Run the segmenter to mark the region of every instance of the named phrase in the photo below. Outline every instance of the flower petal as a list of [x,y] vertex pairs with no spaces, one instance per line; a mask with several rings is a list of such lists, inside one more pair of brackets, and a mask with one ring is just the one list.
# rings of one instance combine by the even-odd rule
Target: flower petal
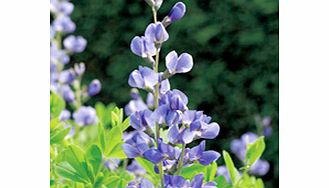
[[201,164],[206,166],[217,160],[221,155],[218,152],[214,151],[210,150],[212,151],[207,151],[203,152],[200,159],[198,160]]

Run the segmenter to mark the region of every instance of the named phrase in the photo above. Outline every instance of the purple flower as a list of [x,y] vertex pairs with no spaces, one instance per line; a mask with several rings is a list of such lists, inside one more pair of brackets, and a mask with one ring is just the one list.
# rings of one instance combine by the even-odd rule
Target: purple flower
[[159,103],[161,105],[168,105],[171,110],[178,110],[183,111],[187,110],[188,99],[186,95],[182,92],[176,89],[166,92],[166,94],[161,96]]
[[79,53],[83,51],[86,47],[87,43],[86,39],[85,39],[81,36],[75,36],[71,35],[64,39],[63,43],[65,48],[70,51],[75,53]]
[[87,89],[87,92],[90,97],[95,95],[99,93],[101,89],[101,84],[99,80],[98,79],[94,79],[89,85]]
[[130,116],[132,114],[138,111],[142,111],[146,109],[147,109],[147,107],[143,100],[139,98],[140,99],[132,100],[125,106],[125,111],[126,115]]
[[184,112],[182,119],[182,123],[188,126],[189,127],[185,129],[182,134],[182,139],[184,143],[191,143],[195,138],[199,138],[212,139],[216,137],[219,134],[220,128],[218,124],[214,122],[210,123],[211,119],[209,116],[204,115],[202,111],[191,111],[189,110]]
[[183,73],[189,72],[192,69],[193,65],[193,59],[191,55],[187,53],[183,53],[178,57],[177,53],[175,51],[171,51],[165,58],[166,64],[167,69],[170,74]]
[[65,121],[69,119],[71,115],[70,111],[69,111],[65,109],[60,113],[59,117],[59,121]]
[[195,176],[194,177],[191,182],[188,180],[186,180],[181,176],[166,175],[164,176],[164,180],[165,188],[217,188],[217,187],[215,182],[208,182],[204,184],[203,185],[204,176],[203,174],[199,174]]
[[73,12],[74,6],[72,3],[65,1],[54,0],[50,0],[50,8],[51,12],[55,13],[56,14],[60,14],[69,15]]
[[178,110],[171,110],[168,105],[162,105],[156,109],[153,115],[154,120],[159,124],[161,125],[165,125],[170,126],[176,124],[177,124],[180,122],[181,118],[180,114]]
[[141,37],[137,36],[132,39],[130,47],[132,52],[136,55],[137,55],[141,57],[146,58],[153,56],[156,54],[156,49],[153,41],[143,36]]
[[228,170],[226,166],[224,164],[223,166],[219,166],[217,169],[217,176],[224,176],[224,177],[226,180],[226,182],[231,182]]
[[146,172],[146,170],[141,166],[140,165],[136,160],[133,160],[131,164],[127,166],[127,170],[132,173],[136,175],[137,176],[141,176],[145,174]]
[[158,78],[158,74],[156,73],[151,69],[147,67],[145,67],[139,66],[139,69],[132,72],[129,77],[128,84],[132,87],[134,87],[142,89],[153,89],[153,87],[157,84],[159,80]]
[[97,115],[96,114],[96,110],[94,108],[90,107],[87,107],[83,106],[79,108],[78,111],[73,114],[73,117],[76,123],[80,126],[93,125],[97,123],[98,121]]
[[61,88],[61,94],[65,101],[69,103],[71,103],[75,101],[75,97],[74,93],[68,85],[63,85]]
[[125,187],[128,188],[155,188],[153,184],[146,179],[142,178],[139,183],[135,181],[133,181],[129,182],[129,184]]
[[172,146],[164,143],[160,140],[158,140],[158,148],[156,149],[150,149],[144,152],[143,156],[148,160],[155,164],[157,164],[161,162],[161,161],[165,159],[174,160],[178,159],[181,151],[179,149],[175,148]]
[[59,77],[59,81],[62,83],[66,84],[70,84],[74,81],[76,77],[75,72],[71,69],[67,70],[65,70],[60,73]]
[[194,147],[189,150],[188,149],[187,155],[189,160],[192,161],[197,161],[201,164],[206,166],[217,160],[221,155],[217,152],[212,150],[208,151],[205,151],[205,141],[203,140],[199,145]]
[[[170,89],[170,83],[168,79],[166,79],[160,82],[159,91],[161,95],[162,93],[162,95],[169,91]],[[159,80],[161,80],[161,73],[160,76]]]
[[153,147],[153,143],[151,139],[148,135],[143,132],[139,131],[133,131],[135,132],[131,132],[125,139],[125,144],[122,144],[122,148],[124,151],[124,152],[128,158],[133,158],[138,157],[143,155],[145,151],[149,149],[152,145]]
[[130,117],[130,123],[133,128],[140,131],[143,131],[154,126],[154,122],[155,123],[152,117],[152,111],[146,109],[143,111],[138,111],[133,113]]
[[107,167],[109,170],[113,170],[112,171],[117,169],[119,165],[120,161],[120,159],[108,158],[110,159],[105,160],[104,164],[106,168]]
[[53,43],[52,43],[50,47],[50,62],[56,64],[60,63],[62,64],[66,64],[68,63],[70,59],[68,55],[62,50],[58,49],[57,45]]
[[183,2],[179,2],[174,5],[169,13],[168,17],[169,17],[171,22],[174,22],[182,18],[184,15],[186,11],[186,7],[184,3]]
[[269,170],[270,166],[268,162],[264,160],[260,159],[258,160],[250,167],[249,171],[250,173],[255,175],[262,176],[266,174]]
[[69,33],[73,32],[76,28],[76,26],[74,22],[73,23],[71,19],[69,18],[71,17],[65,16],[63,16],[65,15],[57,17],[53,22],[53,25],[55,30],[60,32]]
[[50,39],[53,39],[55,36],[56,32],[52,25],[50,25]]
[[161,22],[155,22],[157,23],[153,23],[149,24],[145,31],[145,37],[149,39],[154,42],[158,43],[162,43],[168,40],[169,38],[169,36],[165,28]]

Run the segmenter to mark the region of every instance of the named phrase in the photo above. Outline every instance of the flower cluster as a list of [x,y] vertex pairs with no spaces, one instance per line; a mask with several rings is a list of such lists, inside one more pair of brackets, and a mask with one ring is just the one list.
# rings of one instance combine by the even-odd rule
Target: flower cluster
[[[88,100],[91,97],[99,93],[101,89],[101,84],[99,80],[95,79],[86,87],[81,85],[81,80],[85,70],[85,64],[83,63],[74,64],[71,68],[64,69],[70,61],[70,55],[84,51],[88,42],[81,36],[75,36],[69,34],[75,31],[76,27],[75,23],[71,20],[70,16],[75,6],[70,2],[66,0],[50,0],[50,9],[53,20],[50,26],[50,79],[51,91],[61,95],[66,102],[66,103],[70,105],[74,112],[73,117],[77,125],[81,126],[97,124],[97,119],[96,112],[94,108],[87,106],[82,106],[84,102]],[[71,115],[70,111],[65,110],[61,113],[60,120],[64,121],[69,119]],[[64,40],[61,39],[65,36]]]
[[[193,59],[191,55],[187,53],[178,54],[176,51],[172,51],[167,54],[165,58],[165,63],[166,69],[163,73],[158,70],[159,64],[159,54],[162,46],[165,41],[169,40],[169,35],[166,28],[172,23],[179,20],[184,16],[186,9],[184,3],[180,2],[175,4],[167,16],[161,22],[157,21],[157,11],[160,7],[163,1],[155,0],[148,0],[147,3],[152,7],[154,19],[154,23],[152,23],[147,26],[143,36],[137,36],[132,39],[130,47],[132,52],[136,55],[141,57],[151,64],[151,68],[146,66],[140,66],[130,74],[128,83],[133,89],[131,94],[132,99],[125,108],[126,114],[130,116],[130,124],[135,130],[128,134],[124,140],[125,142],[122,147],[127,157],[130,158],[142,157],[153,163],[155,172],[160,174],[162,187],[191,187],[195,188],[208,187],[217,187],[214,182],[203,184],[203,174],[198,174],[191,182],[178,175],[184,166],[188,166],[195,163],[199,163],[206,166],[217,160],[221,156],[217,151],[205,151],[205,140],[202,141],[199,145],[189,149],[186,145],[198,139],[214,139],[219,134],[220,128],[218,124],[211,121],[211,117],[204,114],[203,111],[190,110],[188,107],[188,98],[182,91],[170,88],[169,78],[176,74],[189,72],[193,66]],[[153,187],[147,180],[143,180],[131,182],[128,187]],[[146,103],[139,94],[138,89],[143,90],[147,92]]]

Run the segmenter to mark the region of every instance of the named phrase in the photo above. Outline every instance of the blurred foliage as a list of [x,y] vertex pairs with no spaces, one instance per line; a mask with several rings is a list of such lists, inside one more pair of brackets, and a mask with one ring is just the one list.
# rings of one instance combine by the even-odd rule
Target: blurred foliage
[[[278,187],[278,86],[278,0],[272,0],[183,0],[187,7],[187,13],[183,19],[175,23],[168,28],[170,39],[164,45],[161,52],[161,70],[164,70],[164,56],[173,49],[180,53],[187,52],[193,55],[195,66],[189,74],[177,75],[171,79],[172,88],[178,88],[186,93],[189,97],[189,107],[203,110],[222,126],[217,140],[209,140],[209,147],[220,151],[224,149],[229,150],[229,142],[233,139],[248,131],[256,131],[254,116],[258,114],[272,117],[273,133],[271,138],[266,141],[267,148],[263,157],[271,162],[271,171],[264,177],[266,188]],[[129,48],[131,39],[136,35],[142,35],[148,23],[152,21],[151,10],[143,0],[80,0],[74,2],[76,8],[72,16],[78,26],[76,34],[84,36],[88,41],[86,52],[72,56],[74,62],[84,61],[87,65],[86,82],[95,77],[100,78],[104,90],[91,102],[100,101],[106,103],[115,102],[122,107],[130,100],[130,89],[127,83],[129,73],[139,65],[144,62],[132,53]],[[163,18],[177,1],[171,0],[165,0],[159,12],[159,19]]]

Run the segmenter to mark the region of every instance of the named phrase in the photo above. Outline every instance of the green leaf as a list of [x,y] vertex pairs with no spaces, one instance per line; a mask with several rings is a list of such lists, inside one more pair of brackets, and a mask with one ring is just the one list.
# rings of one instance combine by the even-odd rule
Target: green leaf
[[123,121],[125,122],[122,122],[120,126],[121,128],[121,130],[122,132],[126,130],[130,125],[130,117],[128,117]]
[[63,178],[77,182],[86,183],[88,183],[89,179],[85,177],[78,171],[67,162],[61,162],[55,166],[55,173]]
[[155,165],[149,161],[146,160],[140,157],[138,157],[134,159],[146,170],[146,171],[150,176],[150,178],[145,177],[149,180],[154,184],[156,185],[158,184],[160,179],[159,175],[155,173],[154,168]]
[[224,149],[223,154],[224,160],[226,165],[229,172],[230,178],[232,182],[233,186],[235,184],[239,177],[239,174],[236,168],[235,167],[231,157]]
[[102,153],[100,149],[97,145],[93,144],[95,145],[90,146],[88,150],[87,149],[86,158],[87,160],[92,166],[93,171],[96,176],[98,172],[99,171],[102,164]]
[[218,176],[213,180],[217,183],[217,187],[220,188],[228,188],[230,186],[227,182],[224,176]]
[[256,180],[255,188],[264,188],[264,184],[262,180],[262,178],[261,180],[260,178]]
[[68,167],[68,165],[73,168],[69,168],[71,169],[74,169],[74,172],[78,173],[80,177],[81,177],[85,180],[89,179],[89,180],[93,181],[94,178],[90,168],[85,158],[85,154],[83,150],[77,146],[73,145],[69,145],[68,148],[61,153],[60,154],[58,158],[65,164],[69,164],[64,167]]
[[197,163],[196,163],[192,165],[184,168],[182,168],[180,175],[184,177],[185,179],[189,179],[190,180],[194,178],[197,174],[203,173],[205,174],[207,166],[202,165]]
[[110,152],[108,157],[112,158],[123,159],[127,158],[127,157],[124,152],[121,145],[124,143],[122,142],[121,142],[115,146]]
[[264,136],[260,136],[256,141],[251,144],[248,144],[246,154],[245,160],[247,165],[250,167],[254,164],[254,162],[258,160],[261,156],[265,149],[265,147]]
[[55,118],[59,116],[62,110],[65,109],[65,101],[58,95],[53,92],[51,92],[50,101],[50,110],[51,118]]
[[107,147],[106,145],[105,153],[106,157],[117,158],[121,159],[126,158],[126,155],[125,155],[121,146],[122,142],[122,132],[120,127],[118,126],[116,126],[112,128],[106,136],[107,137],[106,140],[108,140]]
[[51,146],[53,144],[58,144],[62,142],[67,134],[69,133],[71,128],[70,127],[66,128],[64,128],[64,124],[63,122],[56,125],[56,127],[52,128],[51,127],[50,136],[50,142]]
[[113,172],[108,175],[106,181],[105,179],[104,184],[107,186],[105,187],[112,188],[116,187],[121,188],[125,188],[129,182],[133,180],[134,178],[133,176],[126,171],[124,170],[118,170],[120,171]]
[[104,128],[102,123],[99,123],[98,126],[98,140],[99,144],[103,151],[105,151],[106,147],[106,142],[107,144],[106,140]]
[[212,181],[214,180],[217,170],[217,164],[218,163],[214,162],[212,164],[207,166],[206,169],[205,178],[207,182]]

